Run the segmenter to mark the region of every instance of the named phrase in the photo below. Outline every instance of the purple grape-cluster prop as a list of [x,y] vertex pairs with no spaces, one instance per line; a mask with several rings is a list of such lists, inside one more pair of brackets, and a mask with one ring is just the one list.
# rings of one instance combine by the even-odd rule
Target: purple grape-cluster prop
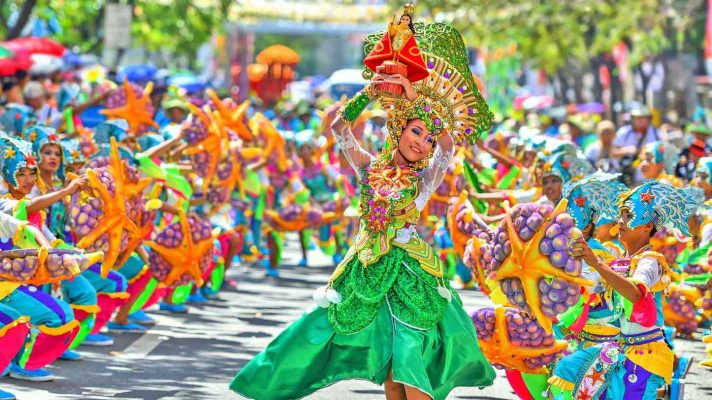
[[[169,249],[177,249],[184,244],[185,240],[180,222],[174,222],[166,227],[155,237],[154,241],[158,244]],[[149,254],[149,267],[153,275],[158,281],[163,282],[167,279],[173,266],[167,259],[156,251],[152,250]],[[191,215],[187,217],[191,235],[191,239],[193,243],[203,242],[207,240],[212,240],[212,227],[208,222]],[[201,271],[205,271],[209,268],[212,261],[212,250],[206,253],[200,259],[199,263]],[[175,282],[168,282],[170,286],[183,285],[189,283],[195,279],[190,274],[184,273]]]
[[196,145],[205,139],[208,135],[208,129],[202,120],[197,115],[191,114],[188,118],[183,124],[183,132],[187,142],[191,145]]
[[193,167],[193,169],[197,175],[204,178],[208,176],[210,171],[210,167],[211,155],[205,151],[201,151],[191,156],[191,160]]
[[[62,278],[68,278],[87,268],[92,264],[90,260],[81,250],[65,249],[15,249],[0,252],[0,280],[38,284],[52,282]],[[40,251],[48,251],[41,264]]]
[[[582,266],[581,261],[571,258],[567,250],[574,237],[580,237],[580,231],[574,227],[574,222],[571,216],[558,209],[556,213],[552,206],[525,202],[514,207],[508,213],[516,238],[516,242],[524,253],[516,255],[515,261],[508,261],[513,251],[513,245],[507,220],[503,220],[494,232],[493,237],[481,250],[486,273],[498,280],[500,287],[510,304],[517,307],[531,316],[538,318],[540,323],[544,323],[543,318],[553,318],[577,303],[580,297],[581,273]],[[530,243],[536,236],[538,243]],[[500,271],[506,263],[507,269]]]
[[669,287],[668,295],[665,298],[664,311],[665,323],[676,328],[678,332],[684,335],[690,335],[696,331],[698,326],[697,317],[697,308],[695,305],[695,301],[700,298],[699,293],[696,288],[685,286],[679,286],[674,284]]
[[[480,346],[486,358],[498,369],[515,369],[525,372],[538,372],[552,363],[566,346],[565,342],[555,340],[553,334],[547,334],[543,327],[534,319],[521,311],[513,308],[494,308],[488,307],[476,311],[471,315],[478,337]],[[502,328],[506,334],[501,333]]]
[[279,217],[286,221],[295,221],[301,216],[303,211],[303,207],[299,205],[295,204],[289,204],[279,210]]
[[223,204],[230,200],[229,198],[230,194],[228,188],[222,186],[216,185],[211,185],[208,189],[206,196],[207,202],[213,206],[211,207],[215,207]]

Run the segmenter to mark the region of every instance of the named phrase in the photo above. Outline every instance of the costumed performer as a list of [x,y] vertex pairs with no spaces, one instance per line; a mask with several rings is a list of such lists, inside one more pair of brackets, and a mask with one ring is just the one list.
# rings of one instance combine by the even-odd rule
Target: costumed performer
[[[625,193],[620,200],[619,236],[626,248],[626,255],[607,264],[600,259],[583,239],[578,240],[568,250],[572,256],[582,259],[600,274],[603,281],[615,290],[623,303],[623,312],[619,319],[620,327],[620,336],[618,340],[579,350],[587,356],[586,361],[574,380],[561,379],[561,374],[550,381],[555,399],[572,399],[584,394],[591,398],[622,399],[655,399],[659,388],[672,381],[674,354],[666,342],[663,330],[662,297],[664,289],[670,284],[673,275],[663,254],[650,251],[650,240],[656,231],[665,227],[689,236],[687,220],[697,205],[688,192],[675,188],[670,185],[651,180]],[[567,357],[581,357],[575,353]],[[563,360],[559,365],[567,365]]]
[[[344,379],[364,379],[384,385],[387,399],[445,399],[452,389],[459,386],[488,386],[494,381],[494,371],[478,348],[475,330],[458,296],[444,276],[444,265],[433,250],[415,231],[422,209],[443,178],[453,154],[455,140],[471,139],[491,126],[491,116],[467,69],[465,48],[459,33],[445,24],[427,24],[416,27],[422,28],[421,43],[429,49],[430,79],[415,87],[402,76],[377,75],[369,86],[346,105],[332,126],[338,144],[357,173],[362,186],[361,205],[361,229],[344,259],[337,267],[328,285],[316,290],[314,297],[320,306],[291,325],[237,374],[230,386],[235,392],[257,399],[278,399],[299,398]],[[376,96],[372,89],[384,82],[401,85],[406,97],[382,96],[381,101],[388,113],[389,141],[377,159],[358,144],[348,126]]]

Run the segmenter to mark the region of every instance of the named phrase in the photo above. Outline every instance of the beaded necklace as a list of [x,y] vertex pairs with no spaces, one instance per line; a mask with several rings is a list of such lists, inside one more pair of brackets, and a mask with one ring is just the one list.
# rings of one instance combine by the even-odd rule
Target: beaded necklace
[[416,191],[416,182],[422,177],[420,172],[406,165],[395,167],[384,162],[377,162],[365,171],[366,178],[361,182],[367,189],[362,192],[364,198],[361,204],[361,213],[369,236],[377,236],[385,232],[390,224],[394,221],[394,204],[404,197],[404,191]]

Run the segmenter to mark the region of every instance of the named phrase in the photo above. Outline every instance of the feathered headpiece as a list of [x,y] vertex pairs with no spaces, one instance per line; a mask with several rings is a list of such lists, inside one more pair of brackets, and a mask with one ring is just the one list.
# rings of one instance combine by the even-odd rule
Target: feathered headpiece
[[54,128],[48,126],[36,124],[29,127],[23,131],[23,138],[31,143],[32,143],[32,150],[37,158],[37,163],[42,164],[42,150],[45,146],[53,144],[58,146],[60,153],[60,159],[61,159],[57,175],[63,182],[65,178],[65,158],[59,138],[59,136]]
[[126,139],[130,128],[127,121],[122,119],[112,119],[100,124],[95,128],[93,138],[99,150],[94,156],[94,158],[104,157],[108,157],[110,153],[110,139],[114,137],[118,143]]
[[663,163],[665,172],[668,174],[673,174],[679,157],[679,150],[674,145],[660,141],[655,141],[645,145],[641,153],[641,157],[643,157],[647,154],[652,154],[652,163],[658,164]]
[[81,149],[81,146],[79,140],[75,138],[64,138],[60,140],[61,144],[64,153],[65,165],[78,164],[83,164],[87,161],[85,156]]
[[[441,133],[450,133],[456,143],[466,140],[474,143],[479,135],[489,130],[492,124],[493,116],[479,91],[469,67],[468,54],[461,36],[453,27],[440,23],[416,23],[414,26],[417,45],[427,69],[427,77],[414,83],[413,87],[420,97],[412,104],[402,97],[383,94],[379,99],[382,109],[387,113],[389,133],[396,140],[403,128],[403,118],[418,113],[432,114],[430,121],[441,123]],[[354,97],[342,109],[341,114],[345,121],[353,123],[372,100],[363,95]],[[365,54],[370,54],[384,36],[384,31],[367,35],[365,42]],[[369,79],[374,75],[372,70],[364,68],[364,77]]]
[[21,135],[25,127],[34,121],[33,109],[28,106],[21,104],[11,103],[6,107],[4,112],[0,116],[0,128],[10,135]]
[[563,198],[569,199],[566,212],[572,216],[578,229],[582,230],[592,222],[597,225],[602,221],[611,222],[617,218],[618,210],[617,201],[621,194],[626,191],[626,186],[617,180],[621,174],[610,174],[598,171],[593,174],[576,181],[566,183],[563,187]]
[[404,6],[403,11],[403,15],[407,15],[411,17],[412,18],[414,14],[414,4],[412,3],[406,3]]
[[32,148],[32,144],[26,141],[5,136],[0,139],[0,168],[4,180],[14,187],[18,186],[16,174],[23,168],[29,168],[34,169],[38,166],[36,159],[33,155]]
[[580,178],[591,173],[593,169],[589,162],[587,160],[579,158],[575,153],[565,152],[551,155],[544,165],[543,170],[542,178],[549,176],[556,176],[561,179],[563,184]]
[[703,175],[706,183],[708,184],[712,184],[712,157],[703,157],[698,160],[696,168],[696,173],[698,176]]
[[620,208],[627,208],[633,216],[627,224],[630,229],[652,222],[659,231],[664,227],[671,230],[678,235],[691,236],[688,224],[688,220],[699,204],[695,194],[688,190],[675,187],[671,185],[654,180],[648,180],[641,185],[623,194],[619,202]]

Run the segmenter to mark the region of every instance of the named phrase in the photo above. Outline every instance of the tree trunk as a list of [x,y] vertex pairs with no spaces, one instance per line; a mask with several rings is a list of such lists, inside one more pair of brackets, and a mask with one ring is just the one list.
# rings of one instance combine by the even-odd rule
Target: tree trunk
[[37,0],[28,0],[23,3],[17,22],[8,31],[5,39],[10,40],[19,37],[22,32],[27,24],[31,15],[33,9],[37,2]]
[[603,103],[603,85],[600,78],[600,70],[603,66],[602,57],[598,56],[592,60],[591,70],[594,76],[593,99],[596,102]]

